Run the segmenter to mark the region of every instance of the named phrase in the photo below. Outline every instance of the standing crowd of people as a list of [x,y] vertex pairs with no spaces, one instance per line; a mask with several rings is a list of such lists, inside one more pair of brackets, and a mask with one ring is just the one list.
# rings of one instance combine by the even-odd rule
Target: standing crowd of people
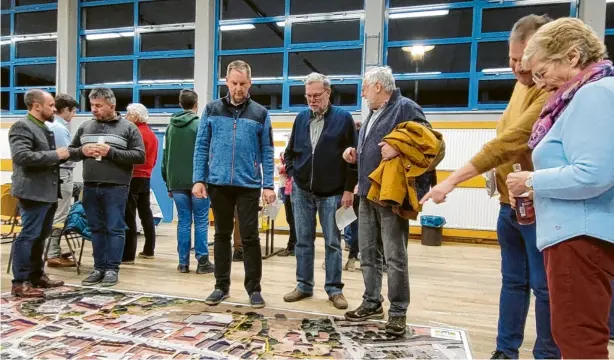
[[[191,90],[182,90],[179,101],[183,111],[173,115],[166,131],[161,174],[178,210],[177,247],[180,273],[189,272],[192,222],[195,226],[194,247],[198,273],[215,273],[214,289],[204,302],[214,306],[229,298],[232,260],[244,262],[244,287],[254,308],[266,306],[261,287],[262,261],[258,224],[261,197],[265,205],[283,198],[291,237],[281,256],[296,255],[296,288],[282,298],[289,303],[313,296],[316,215],[322,228],[325,251],[325,290],[333,307],[344,310],[350,306],[343,294],[341,234],[334,217],[340,207],[354,208],[359,219],[350,225],[351,253],[344,269],[352,269],[359,256],[364,283],[363,303],[344,314],[348,322],[385,318],[381,276],[387,274],[389,308],[385,330],[392,335],[404,335],[410,296],[407,246],[410,219],[415,219],[428,199],[440,204],[463,181],[494,169],[501,205],[496,229],[501,247],[502,280],[496,347],[492,359],[518,358],[532,291],[536,297],[535,312],[537,338],[532,354],[537,358],[607,358],[614,269],[614,230],[609,224],[614,213],[614,168],[609,158],[614,150],[614,68],[603,43],[589,26],[577,19],[529,15],[515,22],[509,37],[509,63],[517,81],[510,101],[497,126],[497,136],[464,166],[436,185],[436,166],[445,154],[444,138],[432,128],[419,104],[402,95],[388,66],[375,67],[365,72],[361,91],[370,111],[364,122],[356,124],[349,112],[331,103],[331,82],[324,74],[312,73],[305,79],[305,97],[309,108],[297,114],[288,143],[278,168],[280,192],[276,195],[273,133],[269,111],[250,97],[251,67],[244,60],[231,61],[226,70],[227,96],[208,102],[198,117],[198,96]],[[45,275],[42,257],[44,242],[52,233],[52,225],[65,217],[74,162],[83,161],[83,203],[92,233],[94,268],[82,284],[111,286],[117,283],[120,264],[133,262],[136,254],[135,218],[142,217],[146,242],[139,257],[149,259],[154,257],[155,232],[148,204],[151,170],[156,163],[158,143],[147,124],[147,110],[140,104],[130,104],[125,120],[117,111],[111,89],[94,89],[88,94],[94,118],[81,125],[71,141],[66,127],[78,104],[69,97],[32,89],[24,95],[29,115],[12,125],[9,136],[14,165],[12,192],[19,200],[23,228],[14,245],[13,295],[25,297],[42,297],[41,289],[63,285]],[[535,223],[520,222],[516,210],[519,200],[535,206]],[[215,231],[212,263],[208,251],[209,208],[213,209]],[[67,264],[57,243],[52,243],[49,264]]]

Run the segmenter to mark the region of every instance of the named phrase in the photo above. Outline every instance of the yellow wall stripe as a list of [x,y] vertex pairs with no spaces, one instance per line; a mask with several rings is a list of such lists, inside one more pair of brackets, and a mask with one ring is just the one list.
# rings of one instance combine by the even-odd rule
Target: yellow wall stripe
[[0,122],[0,128],[4,129],[8,129],[12,126],[14,122],[8,122],[2,121],[4,122]]
[[280,140],[282,141],[277,140],[279,141],[274,141],[274,146],[277,147],[286,147],[286,141]]
[[11,172],[13,171],[13,164],[11,159],[1,159],[0,162],[0,171],[4,171]]

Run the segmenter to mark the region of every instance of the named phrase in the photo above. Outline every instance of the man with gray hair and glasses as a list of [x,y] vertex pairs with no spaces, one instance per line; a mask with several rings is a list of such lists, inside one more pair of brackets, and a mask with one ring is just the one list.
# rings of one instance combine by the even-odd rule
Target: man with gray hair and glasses
[[325,240],[325,268],[326,272],[325,289],[334,308],[345,309],[349,306],[342,292],[342,252],[340,240],[340,232],[336,225],[335,214],[339,207],[351,208],[353,203],[353,190],[356,184],[356,168],[342,160],[342,154],[346,148],[355,146],[357,140],[353,119],[350,113],[330,103],[331,87],[330,80],[324,75],[317,73],[310,73],[305,81],[305,95],[309,109],[300,112],[296,117],[284,156],[287,174],[294,180],[291,197],[297,240],[295,251],[297,262],[297,288],[283,297],[285,302],[295,302],[312,296],[314,284],[314,245],[316,234],[316,212],[318,213]]
[[143,140],[135,124],[122,118],[116,110],[116,99],[112,90],[107,88],[93,88],[89,94],[91,109],[94,118],[83,123],[77,131],[69,148],[71,161],[83,160],[83,204],[91,231],[94,260],[94,269],[82,283],[85,287],[101,283],[102,286],[114,286],[118,281],[118,274],[124,248],[126,224],[124,218],[125,208],[134,165],[145,163],[145,154]]
[[358,221],[359,247],[365,290],[362,304],[355,310],[346,312],[345,318],[350,321],[363,321],[367,319],[382,319],[384,315],[381,293],[383,263],[381,250],[383,246],[385,260],[388,267],[388,295],[390,306],[386,332],[393,335],[402,336],[406,330],[406,313],[410,300],[407,247],[409,231],[409,220],[402,218],[390,208],[366,199],[371,185],[369,176],[380,164],[384,160],[389,160],[399,156],[399,152],[382,140],[402,122],[415,121],[430,128],[421,107],[411,100],[402,96],[396,84],[390,67],[377,67],[365,72],[362,88],[362,96],[367,102],[370,112],[360,131],[357,149],[350,147],[343,153],[343,159],[352,164],[358,163],[358,195],[360,199]]
[[26,116],[13,124],[8,132],[9,142],[14,169],[12,176],[11,194],[18,199],[22,225],[22,230],[16,238],[13,247],[13,261],[12,268],[13,276],[11,292],[13,296],[28,298],[43,297],[43,291],[39,289],[61,286],[64,282],[50,280],[44,272],[43,252],[45,240],[51,233],[58,200],[60,193],[60,172],[59,166],[70,154],[66,147],[56,148],[53,132],[44,125],[54,121],[55,103],[53,96],[47,92],[37,89],[33,89],[26,92],[24,99],[28,112]]

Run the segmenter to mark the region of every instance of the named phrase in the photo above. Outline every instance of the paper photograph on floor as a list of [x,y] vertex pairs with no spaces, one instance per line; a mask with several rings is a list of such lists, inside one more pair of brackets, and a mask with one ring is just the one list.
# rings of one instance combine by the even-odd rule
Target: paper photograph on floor
[[46,291],[44,299],[23,300],[7,294],[2,295],[0,305],[1,330],[0,355],[2,359],[204,359],[294,359],[298,358],[339,359],[471,359],[466,333],[460,330],[411,325],[411,330],[403,337],[388,336],[384,330],[384,323],[372,321],[352,323],[340,318],[320,314],[269,308],[255,310],[247,306],[234,304],[224,304],[212,307],[199,300],[148,294],[91,288],[65,286]]

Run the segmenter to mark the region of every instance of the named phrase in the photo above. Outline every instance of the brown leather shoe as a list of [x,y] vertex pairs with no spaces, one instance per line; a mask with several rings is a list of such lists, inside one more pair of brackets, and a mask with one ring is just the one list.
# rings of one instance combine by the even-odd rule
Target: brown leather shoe
[[56,280],[52,280],[45,274],[35,281],[32,281],[32,285],[37,288],[50,288],[59,287],[64,285],[63,281]]
[[339,293],[339,294],[334,295],[328,299],[333,303],[333,304],[335,308],[340,309],[347,309],[348,307],[348,303],[343,294]]
[[73,267],[76,265],[74,261],[64,257],[56,257],[54,258],[49,258],[47,261],[47,265],[50,267]]
[[296,289],[291,292],[283,296],[285,297],[283,298],[285,302],[294,302],[299,301],[306,298],[312,297],[312,294],[308,294],[304,293],[297,289]]
[[40,298],[44,296],[43,291],[38,289],[33,288],[29,282],[25,282],[21,284],[12,284],[11,295],[24,298]]

